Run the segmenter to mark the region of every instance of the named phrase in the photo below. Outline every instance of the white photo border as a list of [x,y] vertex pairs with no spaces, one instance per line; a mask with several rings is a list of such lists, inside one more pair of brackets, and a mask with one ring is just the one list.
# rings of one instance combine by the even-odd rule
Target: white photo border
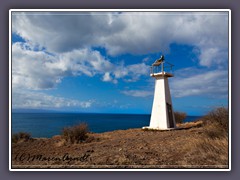
[[[10,9],[9,12],[9,171],[231,171],[231,10],[229,9]],[[51,168],[32,169],[28,168],[20,169],[12,168],[12,145],[11,141],[12,131],[11,125],[12,127],[12,13],[15,12],[228,12],[228,51],[229,70],[228,73],[228,98],[229,120],[229,131],[228,160],[228,168],[220,169],[213,169],[209,168],[207,169],[187,168],[169,169],[171,168],[163,169],[150,169],[152,168],[146,169],[112,169],[108,168],[104,169],[75,169],[63,169],[61,168],[57,169]]]

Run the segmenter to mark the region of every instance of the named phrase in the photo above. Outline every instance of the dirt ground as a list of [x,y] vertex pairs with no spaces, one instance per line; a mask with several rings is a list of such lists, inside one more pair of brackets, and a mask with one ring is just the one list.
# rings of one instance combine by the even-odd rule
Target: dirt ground
[[25,142],[12,143],[12,168],[97,168],[228,168],[228,142],[227,138],[221,138],[211,139],[205,134],[204,127],[198,125],[190,128],[185,128],[177,130],[167,131],[153,131],[138,129],[120,130],[103,133],[90,133],[87,141],[79,144],[71,144],[67,143],[59,136],[55,136],[51,138],[35,138]]

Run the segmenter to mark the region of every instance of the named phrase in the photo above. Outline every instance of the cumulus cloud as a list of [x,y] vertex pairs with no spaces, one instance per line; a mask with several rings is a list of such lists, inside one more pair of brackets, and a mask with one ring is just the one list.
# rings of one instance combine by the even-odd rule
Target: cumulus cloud
[[[186,68],[181,70],[180,70],[175,74],[179,74],[174,77],[175,78],[169,79],[170,84],[170,88],[172,96],[178,98],[190,96],[201,96],[213,98],[226,98],[228,95],[228,72],[225,70],[216,70],[208,72],[202,72],[199,70],[190,68]],[[127,95],[127,96],[140,97],[144,97],[153,96],[154,92],[154,87],[152,83],[151,85],[149,85],[148,89],[153,89],[151,90],[129,90],[121,91],[121,93]],[[181,73],[185,72],[184,75],[180,75],[179,71],[183,71]]]
[[144,90],[124,90],[126,91],[121,91],[121,93],[122,93],[129,96],[138,97],[143,97],[152,96],[153,94],[153,92]]
[[171,91],[173,95],[173,96],[178,97],[191,96],[198,95],[202,95],[210,97],[219,98],[227,97],[228,93],[228,72],[225,70],[217,70],[206,72],[197,72],[200,70],[196,70],[195,74],[191,73],[196,69],[189,68],[191,69],[185,69],[181,72],[183,75],[180,74],[179,71],[176,73],[176,77],[171,79]]
[[57,83],[61,82],[62,78],[68,76],[84,75],[91,76],[95,75],[97,73],[102,73],[110,69],[113,65],[96,51],[92,51],[88,49],[73,50],[72,52],[68,52],[59,54],[50,54],[46,52],[42,51],[36,51],[32,46],[27,43],[14,43],[12,47],[12,81],[13,87],[20,87],[28,89],[47,89],[54,88]]
[[102,80],[106,82],[118,83],[117,79],[126,78],[126,81],[136,81],[141,75],[146,75],[148,68],[146,64],[142,63],[138,64],[134,64],[126,66],[122,64],[121,66],[112,63],[107,59],[101,55],[98,51],[86,48],[82,49],[77,49],[70,52],[59,53],[55,54],[49,54],[48,52],[36,50],[34,46],[28,43],[22,43],[18,42],[13,44],[12,49],[12,84],[14,88],[22,88],[35,90],[46,89],[50,89],[56,87],[57,84],[60,83],[63,78],[69,76],[76,76],[85,75],[91,77],[97,74],[102,75]]
[[[201,96],[219,99],[223,98],[227,98],[228,94],[228,71],[226,70],[218,70],[208,71],[200,69],[189,67],[190,68],[185,68],[177,70],[174,74],[174,78],[170,78],[169,81],[170,90],[173,97],[179,98],[183,97],[192,96]],[[131,90],[126,90],[120,92],[128,96],[139,97],[144,97],[153,96],[154,92],[154,84],[152,80],[148,87],[148,89],[144,89],[140,90],[139,89]]]
[[106,72],[104,75],[102,80],[106,82],[113,82],[115,84],[118,82],[115,78],[114,80],[110,74],[110,72]]
[[114,75],[117,79],[125,77],[124,81],[125,80],[127,82],[134,82],[138,80],[142,75],[148,75],[149,71],[149,66],[144,63],[141,63],[137,64],[133,64],[126,66],[124,64],[118,65],[115,68],[113,73]]
[[13,108],[27,108],[31,109],[38,108],[55,108],[74,107],[85,108],[89,108],[91,107],[93,102],[92,100],[86,101],[81,101],[69,99],[61,97],[57,97],[38,92],[24,91],[14,91],[12,97],[12,104]]
[[[176,73],[176,77],[171,80],[171,90],[175,97],[181,97],[195,95],[222,96],[226,96],[228,89],[227,71],[219,68],[226,65],[228,61],[228,18],[227,13],[211,12],[202,13],[196,12],[179,13],[155,12],[125,12],[117,13],[103,12],[98,14],[85,12],[63,13],[59,14],[55,12],[45,12],[41,14],[33,12],[22,13],[18,12],[12,15],[12,31],[22,37],[27,42],[21,43],[20,42],[12,44],[12,83],[13,89],[17,90],[13,96],[14,103],[14,107],[18,107],[22,105],[24,107],[56,107],[73,106],[86,107],[91,106],[91,102],[83,102],[57,97],[50,96],[45,94],[30,92],[25,94],[17,89],[43,90],[55,88],[57,84],[61,82],[64,77],[71,76],[86,76],[93,77],[98,75],[102,81],[116,83],[122,79],[127,82],[134,82],[140,79],[140,76],[149,75],[149,67],[145,64],[149,61],[147,57],[140,62],[133,65],[130,60],[116,64],[110,61],[112,57],[123,54],[136,54],[140,55],[160,52],[167,53],[172,43],[184,44],[194,46],[197,51],[199,61],[199,65],[211,69],[203,71],[191,68],[179,70],[186,73]],[[144,97],[151,96],[153,92],[146,90],[126,90],[121,92],[126,95],[137,97]],[[106,58],[101,54],[96,47],[100,47],[106,50]],[[41,101],[41,95],[44,99]]]
[[218,66],[224,65],[228,63],[229,62],[225,60],[228,59],[228,52],[217,47],[211,47],[209,48],[202,48],[202,51],[200,55],[201,62],[200,60],[200,65],[209,67],[214,64]]
[[25,87],[31,89],[46,89],[54,87],[55,84],[61,81],[61,77],[62,77],[61,73],[57,71],[52,71],[46,67],[46,62],[50,62],[55,60],[53,56],[49,55],[42,51],[34,52],[30,47],[25,44],[21,43],[15,43],[12,47],[12,84],[13,88]]
[[16,12],[13,16],[12,22],[13,26],[13,32],[17,33],[25,39],[31,41],[31,42],[47,48],[49,51],[58,52],[63,52],[72,51],[73,49],[84,48],[88,47],[97,43],[101,37],[106,35],[115,30],[109,30],[108,25],[109,19],[107,15],[103,18],[100,16],[94,16],[87,12],[70,14],[69,12],[63,13],[46,12],[38,13],[40,12],[32,13],[34,12],[22,13]]
[[[67,13],[59,15],[55,13],[48,13],[46,12],[41,15],[33,13],[18,13],[13,15],[13,31],[32,43],[42,46],[53,52],[66,52],[81,48],[92,47],[96,47],[100,46],[106,48],[107,52],[112,56],[126,53],[137,54],[145,54],[157,52],[167,52],[171,43],[175,43],[193,45],[199,48],[200,52],[200,65],[207,66],[214,65],[218,60],[221,62],[227,60],[228,40],[228,18],[227,13],[222,12],[207,12],[203,13],[197,12],[134,12],[128,12],[116,13],[104,12],[96,14],[92,13],[75,12],[74,15]],[[219,60],[218,56],[219,52],[225,53]]]
[[108,82],[106,81],[112,81],[112,77],[111,77],[109,72],[106,72],[103,77],[103,81],[104,81]]

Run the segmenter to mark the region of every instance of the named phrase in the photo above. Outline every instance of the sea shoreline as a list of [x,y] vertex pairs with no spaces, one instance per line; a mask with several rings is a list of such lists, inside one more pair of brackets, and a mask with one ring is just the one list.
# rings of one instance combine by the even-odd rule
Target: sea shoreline
[[[13,113],[12,116],[11,125],[12,133],[25,132],[29,133],[34,137],[45,137],[49,138],[53,136],[61,133],[64,127],[72,126],[83,122],[87,123],[90,131],[94,133],[98,133],[109,132],[115,130],[126,130],[132,128],[141,128],[149,125],[150,119],[150,115],[148,114],[102,114],[82,113],[78,114],[66,113],[68,114],[62,113],[18,113]],[[201,117],[199,116],[187,116],[186,121],[192,121]]]

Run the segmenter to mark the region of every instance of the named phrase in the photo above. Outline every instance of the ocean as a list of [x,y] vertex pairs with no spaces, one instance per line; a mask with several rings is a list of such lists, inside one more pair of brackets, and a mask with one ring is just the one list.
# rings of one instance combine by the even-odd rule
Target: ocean
[[[61,134],[62,128],[76,125],[83,122],[88,124],[89,130],[92,132],[98,133],[111,131],[118,130],[123,130],[131,128],[141,128],[144,126],[148,126],[150,121],[150,115],[136,114],[104,114],[82,113],[12,113],[12,123],[11,121],[12,129],[12,133],[22,132],[26,132],[30,133],[34,137],[45,137],[49,138],[55,135]],[[188,122],[194,121],[199,118],[199,116],[189,116],[183,121]]]

